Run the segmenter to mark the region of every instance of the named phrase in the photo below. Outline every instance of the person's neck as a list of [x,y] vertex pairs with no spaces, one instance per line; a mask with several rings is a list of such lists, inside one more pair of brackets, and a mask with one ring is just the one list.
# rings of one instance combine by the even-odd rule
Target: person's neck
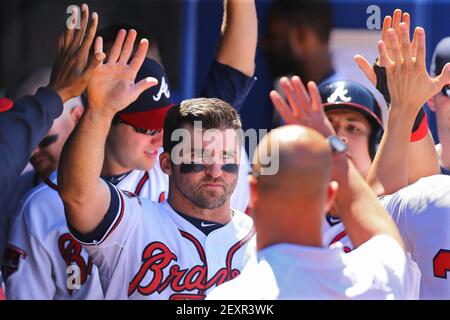
[[117,162],[112,159],[105,157],[101,173],[101,176],[106,177],[118,176],[129,172],[133,170],[132,168],[128,168],[121,165]]
[[[323,247],[322,230],[322,220],[320,219],[324,214],[306,206],[301,205],[291,206],[272,206],[265,204],[263,205],[257,205],[255,209],[255,225],[257,233],[257,250],[259,251],[272,245],[286,243],[311,247]],[[305,214],[306,211],[308,215],[303,219],[298,216]],[[303,213],[297,212],[302,209]]]
[[229,199],[220,207],[213,209],[209,209],[201,208],[196,205],[190,200],[185,197],[180,193],[173,187],[169,185],[168,203],[174,210],[187,216],[194,217],[200,219],[219,223],[224,225],[230,222],[232,218],[232,216]]
[[324,49],[316,52],[312,53],[308,60],[308,63],[303,67],[305,68],[304,81],[313,81],[318,84],[324,80],[331,75],[334,71],[332,60],[328,50],[328,46],[324,46]]

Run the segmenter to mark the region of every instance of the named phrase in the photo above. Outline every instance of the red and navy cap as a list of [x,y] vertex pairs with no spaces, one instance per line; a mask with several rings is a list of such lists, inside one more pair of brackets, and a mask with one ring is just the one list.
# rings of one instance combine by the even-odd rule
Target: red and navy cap
[[3,112],[10,110],[13,106],[14,105],[13,101],[7,98],[1,97],[0,98],[0,113]]
[[158,79],[158,85],[155,86],[143,92],[136,101],[131,104],[126,108],[118,113],[117,116],[124,121],[135,127],[151,130],[156,129],[162,129],[167,110],[174,105],[172,101],[168,79],[163,67],[155,61],[149,58],[146,58],[138,73],[135,81],[137,82],[147,77],[152,77]]

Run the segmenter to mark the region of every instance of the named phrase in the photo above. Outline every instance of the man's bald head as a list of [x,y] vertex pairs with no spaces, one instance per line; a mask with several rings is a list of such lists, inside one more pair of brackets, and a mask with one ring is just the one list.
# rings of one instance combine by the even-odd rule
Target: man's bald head
[[261,175],[258,179],[258,189],[261,195],[265,193],[277,194],[277,197],[306,197],[317,196],[321,194],[326,195],[327,186],[331,179],[332,169],[332,150],[326,139],[320,134],[314,130],[301,126],[292,125],[281,127],[270,132],[259,144],[254,157],[254,171],[261,172],[261,168],[265,166],[259,161],[265,157],[269,156],[272,162],[278,161],[279,165],[279,169],[277,175]]
[[[10,94],[10,98],[15,101],[27,95],[33,95],[37,92],[40,87],[44,87],[48,85],[50,81],[52,69],[48,67],[41,67],[36,69],[30,73],[18,84],[11,90]],[[62,116],[67,116],[68,112],[74,108],[79,106],[84,107],[81,97],[77,96],[69,100],[64,103],[64,112]]]
[[[258,235],[257,242],[258,250],[277,243],[291,243],[312,246],[322,246],[322,226],[324,215],[331,205],[336,194],[337,184],[331,181],[333,161],[331,146],[323,136],[314,130],[299,125],[291,125],[272,130],[259,144],[254,157],[254,171],[259,173],[258,177],[251,179],[251,207],[253,211],[254,222]],[[264,171],[268,156],[271,160],[270,166],[277,166],[273,163],[278,161],[279,169],[275,175],[265,175]]]

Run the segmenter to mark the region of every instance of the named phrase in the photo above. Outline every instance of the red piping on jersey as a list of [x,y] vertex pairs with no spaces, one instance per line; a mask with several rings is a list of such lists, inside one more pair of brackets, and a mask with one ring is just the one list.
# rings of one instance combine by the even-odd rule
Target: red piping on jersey
[[179,230],[182,236],[186,238],[192,242],[196,248],[202,261],[205,266],[206,264],[206,256],[205,254],[202,246],[198,239],[197,239],[192,235],[184,231]]
[[[244,245],[254,236],[255,232],[256,231],[254,226],[253,226],[249,233],[242,239],[234,245],[231,248],[227,253],[226,264],[228,270],[232,270],[232,259],[236,251],[238,250]],[[232,276],[230,272],[228,275],[228,281],[232,279],[238,275]]]
[[58,185],[57,185],[51,181],[51,180],[47,178],[44,182],[46,184],[51,188],[55,190],[56,191],[58,191],[59,187],[58,189]]
[[15,252],[20,254],[24,259],[28,256],[26,252],[20,248],[16,246],[11,244],[7,244],[6,247],[6,249],[9,249]]
[[330,242],[330,246],[331,245],[343,238],[345,235],[346,237],[346,232],[345,230],[341,232]]
[[[330,246],[335,243],[339,241],[344,237],[347,236],[346,232],[345,230],[341,232],[330,242],[329,246]],[[351,248],[344,246],[343,249],[345,253],[347,253],[351,251]]]
[[183,237],[184,237],[193,243],[197,250],[201,260],[206,271],[205,272],[206,275],[202,284],[205,288],[203,290],[199,290],[198,294],[200,295],[204,295],[204,292],[206,288],[208,281],[208,276],[207,278],[208,271],[208,267],[205,253],[201,244],[198,239],[197,239],[192,235],[184,231],[180,230],[179,231]]
[[145,173],[141,179],[140,180],[136,188],[134,193],[139,196],[143,186],[144,186],[145,182],[147,182],[149,180],[149,176],[148,172],[145,172]]

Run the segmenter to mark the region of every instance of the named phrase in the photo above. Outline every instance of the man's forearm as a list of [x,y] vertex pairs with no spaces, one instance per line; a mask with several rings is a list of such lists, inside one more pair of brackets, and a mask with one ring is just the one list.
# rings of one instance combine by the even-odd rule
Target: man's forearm
[[339,168],[342,176],[339,180],[339,188],[336,203],[340,212],[340,216],[345,226],[347,233],[355,247],[359,246],[375,236],[381,234],[389,235],[395,239],[402,245],[401,237],[394,223],[385,210],[379,203],[375,195],[354,166],[349,159],[340,159],[342,164]]
[[40,88],[34,96],[26,96],[16,102],[11,110],[0,115],[0,144],[1,148],[0,155],[0,180],[6,189],[0,194],[5,195],[8,189],[12,187],[18,177],[26,165],[33,150],[41,140],[45,137],[53,123],[53,120],[61,114],[63,109],[63,104],[61,98],[56,92],[49,88]]
[[106,140],[114,114],[107,110],[102,111],[94,110],[88,108],[83,115],[78,124],[67,141],[65,145],[61,156],[58,177],[59,191],[64,201],[81,204],[88,200],[94,195],[98,194],[101,170],[103,165],[105,144]]
[[408,155],[410,140],[410,133],[414,122],[415,116],[411,114],[406,113],[399,109],[391,108],[389,111],[387,126],[369,173],[368,178],[369,185],[374,186],[381,184],[385,194],[389,194],[395,192],[408,185]]
[[255,69],[255,60],[257,41],[257,18],[255,0],[224,0],[224,17],[222,27],[222,37],[217,56],[217,61],[230,66],[240,71],[248,76],[253,76]]
[[421,178],[441,173],[440,172],[439,161],[435,147],[433,139],[430,133],[428,132],[425,137],[418,141],[410,142],[409,146],[408,157],[408,185],[417,182]]

